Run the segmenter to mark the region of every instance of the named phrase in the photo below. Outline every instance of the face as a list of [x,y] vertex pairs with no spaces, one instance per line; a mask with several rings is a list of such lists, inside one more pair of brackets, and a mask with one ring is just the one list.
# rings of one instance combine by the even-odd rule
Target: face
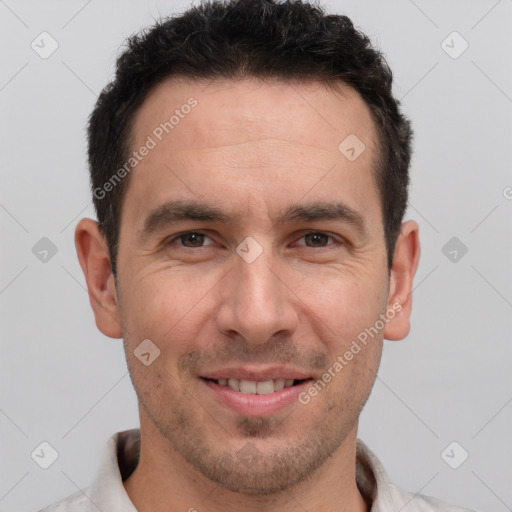
[[[321,84],[294,84],[254,81],[215,81],[209,84],[170,80],[160,84],[146,100],[135,118],[133,150],[153,146],[133,169],[122,209],[118,261],[118,284],[113,315],[119,316],[131,378],[139,399],[142,431],[156,432],[166,448],[184,458],[196,471],[226,488],[252,494],[274,493],[302,481],[343,446],[347,439],[355,440],[358,416],[369,395],[380,360],[383,335],[397,325],[399,314],[390,320],[388,313],[397,294],[388,270],[380,199],[374,178],[374,162],[378,151],[376,130],[367,106],[358,94],[348,87],[337,93]],[[99,328],[109,335],[115,335],[115,328],[106,326],[112,319],[96,317]],[[175,113],[172,126],[163,124]]]

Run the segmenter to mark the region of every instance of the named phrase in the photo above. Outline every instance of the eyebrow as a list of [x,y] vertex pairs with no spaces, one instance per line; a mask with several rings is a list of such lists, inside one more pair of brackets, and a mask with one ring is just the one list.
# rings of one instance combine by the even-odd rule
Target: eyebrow
[[303,205],[295,204],[284,209],[276,222],[279,225],[294,222],[312,222],[320,220],[327,220],[342,221],[352,225],[362,232],[366,232],[366,222],[363,216],[357,211],[341,202],[334,202],[317,201]]
[[[138,234],[137,239],[142,240],[164,228],[184,220],[194,220],[206,222],[214,222],[232,225],[240,222],[242,218],[240,214],[230,213],[215,205],[211,205],[195,200],[170,200],[150,211],[145,220],[143,225]],[[288,223],[311,222],[322,220],[333,221],[341,221],[354,226],[361,233],[367,233],[367,224],[363,216],[357,211],[343,203],[337,202],[316,201],[308,204],[295,204],[282,208],[277,218],[273,219],[275,225],[283,225]]]

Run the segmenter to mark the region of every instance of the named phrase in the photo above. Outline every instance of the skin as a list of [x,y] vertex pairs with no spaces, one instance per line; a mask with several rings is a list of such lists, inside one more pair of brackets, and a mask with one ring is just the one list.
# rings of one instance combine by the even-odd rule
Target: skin
[[[139,511],[199,510],[217,511],[252,510],[369,511],[355,481],[355,458],[358,417],[370,393],[380,362],[383,339],[400,340],[409,333],[412,282],[419,260],[418,225],[412,221],[403,222],[390,272],[387,266],[381,205],[372,167],[378,152],[376,129],[368,108],[356,91],[344,85],[338,92],[317,83],[264,82],[253,79],[241,81],[218,80],[207,84],[182,80],[166,80],[157,86],[138,111],[133,127],[134,149],[142,146],[149,134],[192,96],[199,104],[133,169],[122,210],[118,264],[118,288],[114,284],[106,242],[92,219],[81,219],[75,231],[75,242],[99,330],[107,336],[124,339],[128,367],[138,397],[142,445],[139,466],[123,485]],[[246,418],[214,400],[199,377],[207,368],[241,364],[256,368],[279,363],[304,371],[316,381],[339,355],[346,353],[352,341],[397,302],[403,309],[305,406],[296,401],[276,413]],[[143,238],[139,236],[148,210],[170,199],[198,199],[240,216],[235,224],[185,220]],[[341,201],[363,216],[364,232],[344,220],[321,220],[277,225],[273,219],[282,207],[316,201]],[[352,163],[337,148],[349,134],[356,134],[367,147]],[[237,246],[249,235],[261,245],[262,255],[249,264],[236,253]],[[143,339],[151,339],[161,355],[146,367],[133,354]],[[176,238],[176,234],[189,230],[203,232],[206,238]],[[333,237],[313,238],[303,236],[313,230]]]

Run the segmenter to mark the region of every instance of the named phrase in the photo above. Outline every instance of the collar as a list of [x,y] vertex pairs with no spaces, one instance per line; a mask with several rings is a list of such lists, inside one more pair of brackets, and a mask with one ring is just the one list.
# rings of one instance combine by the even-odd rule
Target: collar
[[[100,468],[91,486],[83,491],[79,491],[65,499],[42,510],[39,512],[56,512],[71,511],[96,512],[100,510],[112,512],[138,512],[123,487],[123,481],[127,479],[137,466],[140,453],[140,429],[131,429],[114,434],[108,441],[104,451]],[[370,512],[395,512],[399,510],[406,512],[471,512],[470,510],[452,506],[434,498],[401,490],[390,482],[387,474],[377,457],[361,440],[357,438],[356,455],[356,480],[358,488],[370,507]]]
[[[114,434],[108,441],[103,456],[100,468],[89,490],[89,498],[102,510],[130,512],[137,512],[124,489],[123,483],[137,467],[140,453],[140,429],[131,429]],[[389,491],[390,482],[386,473],[380,462],[370,449],[358,438],[356,452],[356,481],[359,489],[364,498],[371,507],[371,512],[378,512],[393,506],[392,496]]]

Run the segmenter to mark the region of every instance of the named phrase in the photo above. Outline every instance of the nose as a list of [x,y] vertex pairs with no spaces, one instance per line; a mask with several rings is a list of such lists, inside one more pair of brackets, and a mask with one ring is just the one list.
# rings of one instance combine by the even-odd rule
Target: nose
[[226,277],[221,294],[221,304],[217,311],[216,321],[219,331],[232,339],[241,338],[249,345],[262,345],[274,336],[291,337],[296,330],[299,322],[299,314],[298,299],[286,281],[285,265],[274,256],[270,249],[265,251],[255,260],[250,263],[235,255],[235,267]]

